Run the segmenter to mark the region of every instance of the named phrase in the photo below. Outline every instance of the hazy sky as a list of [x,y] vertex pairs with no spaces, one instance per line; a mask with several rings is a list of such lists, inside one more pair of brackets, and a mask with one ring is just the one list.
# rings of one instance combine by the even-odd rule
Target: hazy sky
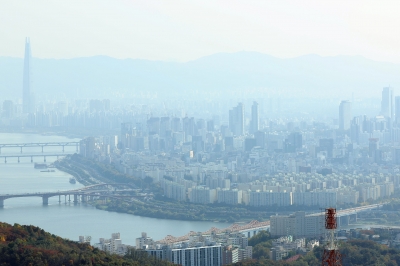
[[286,1],[278,0],[274,1],[230,0],[223,1],[169,0],[160,1],[142,0],[129,1],[105,0],[67,0],[61,1],[39,0],[31,1],[11,0],[0,0],[0,56],[23,57],[25,36],[31,37],[33,56],[43,58],[66,58],[99,55],[106,55],[118,58],[139,58],[157,60],[186,61],[219,52],[256,51],[279,57],[293,57],[311,53],[325,56],[342,54],[349,55],[360,55],[376,60],[400,63],[400,1],[359,1],[353,0],[319,1]]

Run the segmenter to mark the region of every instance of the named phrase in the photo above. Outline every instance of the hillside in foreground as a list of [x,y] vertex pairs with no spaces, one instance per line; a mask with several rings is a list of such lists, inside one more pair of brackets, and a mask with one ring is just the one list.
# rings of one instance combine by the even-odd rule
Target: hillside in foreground
[[[65,239],[46,232],[38,227],[32,226],[24,226],[17,224],[12,225],[0,222],[0,266],[29,265],[41,266],[42,265],[97,265],[134,266],[138,265],[147,266],[169,266],[174,264],[164,261],[160,261],[150,257],[145,253],[131,250],[129,254],[125,256],[111,255],[105,252],[99,250],[87,244],[83,244]],[[360,265],[366,266],[379,265],[388,265],[393,266],[400,265],[400,250],[388,247],[379,243],[368,240],[351,240],[340,244],[340,251],[343,255],[343,265],[351,266]],[[321,265],[322,247],[319,247],[308,253],[299,257],[294,261],[290,262],[286,261],[273,261],[269,260],[269,250],[271,247],[271,238],[267,232],[256,236],[249,240],[249,244],[253,245],[253,259],[234,264],[240,266],[272,265],[291,266]]]
[[133,266],[140,265],[151,266],[156,265],[165,266],[173,264],[162,261],[158,261],[149,257],[145,254],[133,250],[127,255],[123,257],[116,255],[111,255],[94,248],[88,244],[84,244],[64,239],[46,232],[38,227],[32,226],[24,226],[17,224],[12,225],[0,222],[0,266],[30,265],[34,266],[47,265],[113,265]]
[[[373,266],[382,265],[396,266],[400,265],[400,250],[397,248],[391,248],[385,245],[369,240],[352,239],[346,242],[340,242],[339,250],[342,255],[342,265],[347,266]],[[272,248],[272,241],[273,239],[268,232],[262,232],[249,239],[249,245],[253,245],[253,259],[233,264],[235,266],[316,266],[321,265],[321,259],[323,252],[323,247],[321,246],[315,248],[306,254],[298,256],[291,253],[291,257],[280,261],[272,261],[269,257],[270,248]]]

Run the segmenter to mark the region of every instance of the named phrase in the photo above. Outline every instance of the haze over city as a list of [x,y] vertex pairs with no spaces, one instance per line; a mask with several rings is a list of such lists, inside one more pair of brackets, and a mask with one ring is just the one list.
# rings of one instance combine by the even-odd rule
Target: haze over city
[[400,265],[400,36],[397,32],[400,25],[400,3],[396,1],[97,1],[17,1],[0,4],[0,264],[9,265],[177,265],[193,266],[246,265]]
[[20,40],[29,35],[35,44],[35,58],[70,58],[103,55],[123,59],[127,58],[185,62],[220,52],[254,51],[281,58],[290,58],[308,54],[317,54],[322,56],[359,55],[373,60],[400,63],[400,37],[395,33],[400,21],[397,11],[399,7],[398,1],[303,1],[175,1],[167,3],[162,1],[71,1],[61,4],[43,0],[32,2],[15,1],[3,5],[0,12],[2,41],[0,47],[0,56],[22,57],[21,52],[23,45]]

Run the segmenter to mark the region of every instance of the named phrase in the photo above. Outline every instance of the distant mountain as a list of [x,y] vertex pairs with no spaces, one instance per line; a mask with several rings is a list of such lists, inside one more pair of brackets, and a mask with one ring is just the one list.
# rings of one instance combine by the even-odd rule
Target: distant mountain
[[[97,98],[108,97],[114,93],[122,93],[128,96],[140,92],[156,92],[162,95],[168,95],[172,92],[189,94],[193,91],[227,92],[256,89],[266,93],[294,96],[326,96],[339,97],[343,95],[348,97],[355,91],[356,97],[371,96],[379,96],[382,87],[390,85],[395,88],[400,88],[400,64],[373,61],[359,56],[343,56],[323,57],[316,55],[308,55],[287,59],[282,59],[255,52],[238,52],[236,53],[219,53],[184,63],[154,61],[135,59],[118,59],[102,56],[68,59],[33,59],[32,76],[34,90],[38,96],[48,95],[52,96],[87,97]],[[10,97],[20,97],[22,90],[22,80],[23,58],[0,57],[0,95],[6,95]]]

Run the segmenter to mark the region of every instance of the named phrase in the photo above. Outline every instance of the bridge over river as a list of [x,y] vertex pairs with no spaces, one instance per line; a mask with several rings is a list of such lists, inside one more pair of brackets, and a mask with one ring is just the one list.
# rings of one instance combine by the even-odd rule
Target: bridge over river
[[[59,196],[59,203],[61,203],[61,196],[64,196],[65,203],[71,202],[71,195],[74,203],[85,202],[89,199],[96,197],[104,199],[111,198],[141,198],[149,195],[139,193],[139,189],[133,189],[131,185],[127,184],[119,183],[103,183],[84,187],[79,189],[65,191],[43,192],[30,193],[8,194],[0,194],[0,208],[4,207],[4,203],[6,199],[14,198],[27,197],[41,197],[44,205],[48,205],[48,200],[50,197]],[[135,195],[122,195],[126,192],[136,192]],[[124,188],[118,190],[116,188]]]
[[[255,235],[261,231],[270,229],[270,221],[265,221],[261,222],[254,220],[247,224],[234,224],[228,227],[229,228],[219,229],[214,227],[205,232],[200,233],[206,235],[215,234],[222,234],[228,232],[237,232],[244,233],[249,238]],[[383,206],[383,204],[372,204],[370,205],[338,210],[337,213],[338,222],[338,226],[343,226],[348,224],[350,220],[356,222],[357,213],[361,212],[368,211],[379,208]],[[183,236],[176,237],[169,235],[163,239],[157,242],[165,244],[173,244],[185,242],[189,241],[190,236],[200,234],[192,231],[187,234]],[[322,220],[325,216],[325,212],[316,212],[318,213],[308,214],[311,216],[321,216]]]
[[[4,159],[4,163],[7,163],[7,159],[16,158],[19,164],[21,158],[30,157],[30,161],[33,162],[33,157],[42,157],[45,163],[47,157],[57,157],[55,158],[63,157],[67,155],[79,152],[79,142],[72,141],[74,142],[46,142],[26,143],[22,143],[0,144],[0,159]],[[56,151],[53,148],[52,151],[44,152],[44,147],[61,147],[60,151]],[[65,150],[65,147],[76,147],[75,152],[70,149]],[[23,151],[23,148],[30,148],[27,153]],[[8,152],[4,153],[4,151],[6,148]],[[34,148],[39,148],[36,152]],[[16,153],[15,149],[19,150]],[[15,151],[12,153],[9,151]]]
[[3,148],[18,148],[20,149],[20,153],[23,153],[23,148],[32,147],[36,147],[41,148],[41,152],[43,153],[44,151],[44,147],[62,147],[62,152],[64,152],[65,148],[66,147],[71,146],[76,147],[76,152],[80,151],[79,150],[79,142],[39,142],[37,143],[18,143],[10,144],[6,143],[0,144],[0,155],[1,153]]

